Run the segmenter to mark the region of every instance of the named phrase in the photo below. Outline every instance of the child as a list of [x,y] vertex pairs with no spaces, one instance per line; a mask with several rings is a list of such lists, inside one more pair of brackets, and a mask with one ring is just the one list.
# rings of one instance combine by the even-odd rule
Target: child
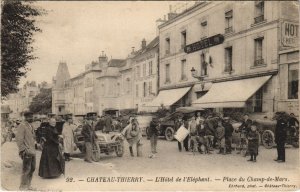
[[259,133],[257,131],[257,124],[258,123],[254,122],[251,125],[251,129],[248,134],[248,150],[250,154],[251,158],[247,161],[251,161],[256,162],[256,157],[258,153],[259,139]]
[[216,130],[216,137],[217,137],[220,150],[218,154],[222,154],[224,155],[226,154],[225,141],[225,129],[222,124],[222,121],[220,120],[218,120],[218,126]]

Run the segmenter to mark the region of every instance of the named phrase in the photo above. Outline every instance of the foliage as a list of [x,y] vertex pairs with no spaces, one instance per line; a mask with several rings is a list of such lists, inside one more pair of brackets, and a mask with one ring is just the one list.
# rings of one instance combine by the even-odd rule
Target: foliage
[[33,54],[34,49],[32,45],[34,41],[33,36],[35,32],[40,32],[41,30],[36,26],[36,22],[35,18],[45,13],[45,11],[34,7],[31,2],[27,2],[16,0],[4,0],[2,3],[1,26],[1,89],[2,97],[6,97],[10,93],[16,92],[21,77],[24,76],[29,69],[27,65],[29,61],[36,58]]
[[50,89],[44,89],[42,88],[39,94],[34,97],[29,107],[29,109],[32,113],[37,114],[46,114],[51,113],[52,108],[52,90]]

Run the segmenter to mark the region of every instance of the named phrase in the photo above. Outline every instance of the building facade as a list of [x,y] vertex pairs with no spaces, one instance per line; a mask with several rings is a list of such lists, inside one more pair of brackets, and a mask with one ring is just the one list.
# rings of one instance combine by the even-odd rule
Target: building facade
[[[205,2],[199,3],[159,26],[159,44],[160,48],[159,79],[160,92],[153,102],[156,106],[163,105],[175,108],[179,106],[199,106],[205,108],[215,108],[221,111],[236,108],[244,111],[268,114],[278,110],[279,104],[279,61],[279,40],[282,10],[285,3],[281,2],[256,1],[254,2]],[[288,2],[292,6],[296,6],[292,11],[298,12],[298,8],[294,2]],[[294,73],[292,79],[296,78]],[[173,99],[168,99],[173,95]]]
[[134,66],[133,64],[134,72],[133,76],[134,78],[134,84],[133,86],[134,92],[133,96],[134,104],[139,111],[152,112],[156,110],[156,107],[151,107],[152,100],[156,97],[158,90],[158,70],[159,38],[155,37],[147,46],[145,38],[141,44],[141,49],[139,50],[134,58]]

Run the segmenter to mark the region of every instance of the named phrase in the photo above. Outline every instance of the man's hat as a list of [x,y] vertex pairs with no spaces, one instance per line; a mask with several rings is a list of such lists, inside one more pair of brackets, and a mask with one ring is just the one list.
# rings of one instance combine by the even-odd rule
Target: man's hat
[[72,119],[72,116],[74,115],[70,114],[66,114],[65,118],[67,119],[65,120]]
[[25,111],[23,115],[25,116],[23,117],[33,116],[33,113],[28,111]]
[[95,120],[97,116],[97,113],[87,113],[85,119],[88,120]]
[[257,121],[252,121],[252,124],[250,124],[257,127],[259,125]]

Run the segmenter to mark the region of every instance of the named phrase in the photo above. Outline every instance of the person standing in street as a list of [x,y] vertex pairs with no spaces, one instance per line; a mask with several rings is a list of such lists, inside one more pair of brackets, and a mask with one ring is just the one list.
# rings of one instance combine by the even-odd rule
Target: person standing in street
[[64,147],[64,151],[65,161],[69,161],[71,160],[70,155],[73,152],[75,143],[74,142],[74,131],[76,130],[76,126],[73,123],[72,115],[70,114],[66,116],[67,121],[68,122],[64,123],[62,132]]
[[225,129],[222,124],[222,122],[219,118],[218,123],[218,127],[216,129],[216,135],[219,147],[219,151],[218,154],[222,154],[224,155],[226,154],[225,141]]
[[157,153],[157,142],[158,138],[159,124],[159,119],[156,117],[154,117],[150,123],[149,130],[148,134],[150,138],[151,150],[152,154],[153,154]]
[[110,115],[106,115],[105,118],[105,123],[103,131],[104,133],[108,133],[112,131],[112,119]]
[[259,141],[259,133],[257,132],[257,128],[258,124],[255,122],[254,121],[250,127],[250,130],[248,134],[248,150],[251,158],[247,161],[251,161],[256,162],[256,158],[258,153]]
[[92,123],[93,125],[93,117],[88,115],[86,117],[86,122],[82,129],[81,134],[83,135],[85,143],[86,153],[84,161],[89,162],[87,163],[92,163],[92,145],[97,137],[96,135]]
[[[240,127],[239,126],[240,138],[240,151],[237,153],[240,154],[242,150],[242,144],[243,142],[247,142],[247,140],[248,134],[251,129],[252,120],[248,118],[250,117],[249,116],[248,114],[244,114],[243,119],[244,119]],[[249,154],[247,150],[244,156],[247,156]]]
[[45,133],[45,141],[41,156],[39,168],[39,176],[45,178],[51,178],[58,177],[62,174],[64,174],[65,168],[65,162],[62,153],[61,148],[62,148],[60,143],[59,142],[59,134],[56,125],[56,120],[52,117],[49,122],[49,124],[46,128]]
[[34,132],[33,128],[31,124],[33,121],[33,114],[30,112],[24,112],[24,115],[25,121],[19,125],[17,131],[16,136],[16,140],[19,151],[19,155],[21,158],[23,162],[22,163],[22,170],[21,183],[19,189],[22,190],[35,190],[31,185],[32,177],[35,170],[36,164],[36,158],[35,145]]
[[228,117],[224,117],[223,125],[225,129],[225,139],[226,153],[231,154],[232,148],[232,134],[234,130],[234,129],[231,123],[230,122],[230,118]]
[[275,118],[277,121],[275,131],[275,142],[277,145],[277,159],[273,159],[279,163],[281,163],[285,162],[285,147],[286,137],[287,133],[286,132],[288,125],[288,119],[286,114],[284,113],[286,112],[277,112],[276,111]]

